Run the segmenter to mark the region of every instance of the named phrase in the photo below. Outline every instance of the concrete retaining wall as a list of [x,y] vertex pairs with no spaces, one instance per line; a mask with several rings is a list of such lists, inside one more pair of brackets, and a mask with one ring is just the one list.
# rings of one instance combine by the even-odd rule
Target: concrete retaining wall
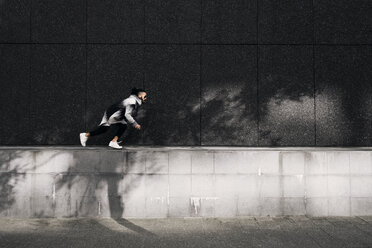
[[0,217],[58,217],[81,216],[124,217],[219,217],[279,215],[343,216],[362,215],[372,215],[372,151],[368,149],[358,151],[343,149],[334,150],[325,148],[307,149],[189,148],[171,148],[140,148],[116,151],[103,148],[84,149],[76,148],[0,148]]

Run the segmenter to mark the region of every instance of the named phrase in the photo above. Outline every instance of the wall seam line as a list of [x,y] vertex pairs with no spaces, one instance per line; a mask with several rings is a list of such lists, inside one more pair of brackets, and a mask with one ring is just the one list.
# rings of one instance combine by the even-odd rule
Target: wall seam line
[[315,69],[315,27],[315,23],[314,4],[314,0],[312,0],[312,18],[313,30],[313,34],[312,41],[313,39],[312,50],[312,60],[313,78],[313,89],[314,107],[314,145],[317,146],[317,125],[316,102],[316,88]]
[[88,124],[87,121],[87,112],[88,94],[88,0],[86,0],[85,3],[86,4],[85,8],[86,14],[85,18],[86,24],[85,31],[85,95],[84,110],[84,114],[85,130],[87,131]]
[[[32,93],[31,95],[32,87],[32,56],[33,52],[32,35],[32,10],[33,10],[32,6],[34,1],[30,1],[30,25],[29,23],[30,33],[29,38],[30,44],[28,44],[29,62],[29,71],[28,90],[28,99],[31,104],[28,105],[28,116],[30,125],[28,125],[29,132],[27,133],[31,134],[34,129],[35,131],[32,115]],[[31,141],[32,139],[32,134],[29,138]],[[30,127],[32,127],[32,130],[30,130]],[[28,143],[26,142],[25,142],[26,144]]]
[[256,11],[257,9],[256,16],[256,43],[257,41],[256,49],[256,88],[257,96],[256,103],[257,125],[257,146],[260,146],[260,124],[259,97],[259,0],[257,0],[256,3]]
[[199,145],[202,146],[202,29],[203,5],[203,0],[200,0],[200,15],[199,38],[200,42],[199,47]]
[[42,45],[83,45],[87,44],[94,45],[165,45],[163,46],[175,45],[194,46],[198,45],[221,46],[255,46],[259,45],[272,46],[312,46],[310,45],[323,46],[338,47],[340,46],[351,47],[355,47],[366,46],[370,48],[371,44],[365,43],[358,44],[354,43],[341,43],[325,44],[303,43],[292,44],[290,43],[201,43],[171,43],[173,42],[165,43],[155,43],[121,42],[116,43],[108,42],[0,42],[0,44],[5,45],[9,44],[10,45],[25,45],[29,44]]

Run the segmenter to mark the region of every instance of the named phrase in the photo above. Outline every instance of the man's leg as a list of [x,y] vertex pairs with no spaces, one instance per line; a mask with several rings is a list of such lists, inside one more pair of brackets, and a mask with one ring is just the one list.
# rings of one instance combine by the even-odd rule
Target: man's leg
[[85,133],[80,133],[80,142],[83,147],[87,146],[86,145],[86,143],[89,137],[92,136],[98,135],[105,132],[109,129],[109,126],[99,126],[98,128],[93,131]]
[[117,142],[118,138],[120,138],[123,134],[125,131],[127,127],[127,125],[123,124],[119,124],[121,123],[115,125],[119,126],[118,127],[116,134],[112,141],[115,142]]
[[86,137],[93,136],[95,136],[106,132],[109,128],[109,126],[99,126],[98,128],[93,131],[86,133]]

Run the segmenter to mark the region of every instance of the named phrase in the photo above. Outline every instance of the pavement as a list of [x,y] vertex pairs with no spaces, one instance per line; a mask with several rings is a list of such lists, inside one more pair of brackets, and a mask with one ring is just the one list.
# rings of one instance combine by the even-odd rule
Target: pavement
[[189,218],[143,219],[126,219],[94,218],[8,219],[0,219],[0,248],[15,247],[39,248],[48,247],[162,247],[280,247],[309,247],[313,248],[320,247],[372,247],[372,216],[348,217],[332,217],[312,218],[304,216],[289,216],[285,217],[252,217],[227,219]]

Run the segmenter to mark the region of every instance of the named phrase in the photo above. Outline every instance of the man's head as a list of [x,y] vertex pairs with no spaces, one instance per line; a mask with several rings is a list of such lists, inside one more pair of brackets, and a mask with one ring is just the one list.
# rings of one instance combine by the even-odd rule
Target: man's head
[[141,102],[146,102],[147,100],[147,93],[144,91],[140,91],[142,92],[139,92],[137,96],[143,101]]
[[146,102],[147,98],[147,94],[145,90],[143,89],[141,89],[133,88],[131,92],[132,95],[135,95],[143,101],[141,102]]

